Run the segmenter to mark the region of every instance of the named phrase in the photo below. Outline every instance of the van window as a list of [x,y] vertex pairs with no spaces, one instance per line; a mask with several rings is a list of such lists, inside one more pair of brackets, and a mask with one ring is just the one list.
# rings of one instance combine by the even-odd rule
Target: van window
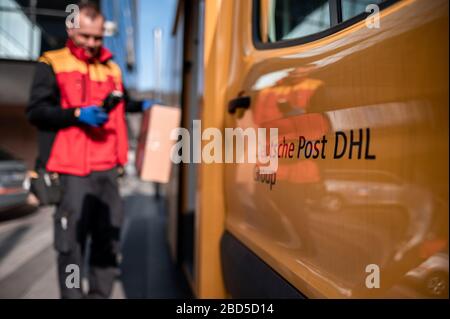
[[286,40],[298,38],[320,32],[331,27],[330,16],[329,0],[315,0],[309,1],[287,0],[263,0],[262,3],[266,8],[267,14],[263,16],[267,16],[267,36],[264,40],[270,43],[276,42],[282,40]]
[[342,8],[342,17],[343,21],[345,21],[351,19],[351,18],[360,14],[366,12],[366,7],[371,4],[378,4],[384,1],[382,0],[341,0]]
[[378,5],[380,11],[394,3],[400,0],[253,0],[253,43],[257,49],[267,49],[285,47],[306,43],[330,35],[351,25],[363,19],[374,12],[370,5]]

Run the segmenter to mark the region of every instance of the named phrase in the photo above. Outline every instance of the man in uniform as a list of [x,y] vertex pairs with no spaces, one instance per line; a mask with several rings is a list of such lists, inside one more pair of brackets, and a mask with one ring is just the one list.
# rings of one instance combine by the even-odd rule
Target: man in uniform
[[79,6],[79,28],[67,28],[69,39],[63,49],[46,52],[41,56],[37,65],[27,112],[28,120],[38,128],[39,155],[35,167],[59,174],[62,191],[62,197],[57,207],[54,218],[54,244],[58,254],[57,259],[59,283],[62,298],[84,298],[80,283],[73,285],[68,278],[74,266],[83,269],[83,261],[86,250],[87,238],[91,238],[89,262],[89,288],[88,297],[97,298],[106,298],[110,296],[117,271],[119,251],[119,235],[123,217],[122,205],[117,180],[120,168],[124,166],[127,160],[127,132],[124,112],[127,107],[142,110],[151,106],[152,101],[136,102],[122,101],[108,113],[101,107],[103,99],[114,91],[123,92],[123,88],[120,68],[112,60],[112,55],[103,45],[104,19],[96,5],[88,2],[81,2]]

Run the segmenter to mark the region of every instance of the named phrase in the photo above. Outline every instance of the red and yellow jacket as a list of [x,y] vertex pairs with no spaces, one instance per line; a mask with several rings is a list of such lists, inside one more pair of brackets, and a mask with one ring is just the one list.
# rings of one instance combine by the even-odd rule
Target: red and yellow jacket
[[123,91],[120,68],[111,60],[112,56],[108,49],[102,48],[96,59],[88,59],[85,55],[83,49],[76,47],[70,39],[63,49],[45,52],[40,58],[36,68],[35,76],[32,86],[29,104],[27,108],[27,114],[30,122],[39,128],[38,136],[40,148],[37,166],[46,167],[48,171],[81,176],[88,175],[91,171],[107,170],[119,165],[124,165],[127,160],[127,134],[125,118],[125,107],[123,102],[110,112],[108,121],[102,127],[91,127],[81,124],[74,114],[75,108],[93,105],[101,106],[103,99],[113,90]]

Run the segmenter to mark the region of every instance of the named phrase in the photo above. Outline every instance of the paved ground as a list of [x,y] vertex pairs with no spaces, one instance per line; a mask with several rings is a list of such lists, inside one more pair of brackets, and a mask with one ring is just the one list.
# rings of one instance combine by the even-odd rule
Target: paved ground
[[[173,265],[170,259],[166,237],[166,217],[162,201],[156,201],[153,196],[153,188],[151,184],[139,182],[136,178],[129,178],[124,181],[121,189],[124,200],[125,214],[126,214],[122,236],[122,250],[123,258],[120,277],[115,284],[112,298],[120,299],[125,298],[183,298],[190,297],[188,285],[181,274]],[[47,207],[32,211],[28,207],[13,212],[0,220],[0,298],[59,298],[56,279],[56,257],[52,244],[53,235],[52,222],[53,207]]]

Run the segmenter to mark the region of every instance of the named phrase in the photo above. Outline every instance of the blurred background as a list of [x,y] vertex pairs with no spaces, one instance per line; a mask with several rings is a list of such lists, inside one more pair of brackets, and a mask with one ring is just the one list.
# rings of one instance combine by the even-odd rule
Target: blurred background
[[[36,154],[35,132],[23,116],[28,97],[35,62],[42,52],[63,47],[66,40],[65,20],[70,12],[66,12],[66,7],[75,1],[25,0],[0,0],[0,86],[3,90],[0,94],[0,125],[1,147],[6,151],[24,160],[28,166],[32,165]],[[97,1],[108,22],[108,35],[105,39],[105,45],[114,53],[114,59],[122,68],[124,84],[135,98],[153,97],[164,98],[165,102],[173,104],[178,102],[171,92],[176,85],[176,78],[170,75],[177,74],[177,65],[173,60],[177,39],[171,35],[173,27],[177,4],[177,0],[157,1],[119,0]]]
[[[0,258],[0,298],[58,298],[53,241],[52,216],[54,207],[38,207],[36,199],[27,190],[26,170],[33,169],[37,151],[36,129],[27,122],[25,112],[36,61],[43,52],[64,47],[67,37],[64,23],[70,11],[66,12],[67,6],[77,1],[25,0],[0,0]],[[181,38],[173,33],[178,4],[177,0],[152,1],[134,0],[105,0],[96,1],[107,21],[104,45],[111,50],[123,73],[123,81],[131,96],[137,99],[157,98],[169,105],[179,105],[179,96],[173,93],[180,88],[178,75],[182,62],[179,55]],[[142,113],[127,114],[130,149],[126,176],[121,181],[121,189],[124,200],[126,215],[123,238],[124,249],[122,279],[114,290],[114,298],[184,297],[190,295],[190,289],[170,261],[165,231],[164,201],[154,200],[155,184],[142,182],[136,176],[134,165],[135,151]]]

